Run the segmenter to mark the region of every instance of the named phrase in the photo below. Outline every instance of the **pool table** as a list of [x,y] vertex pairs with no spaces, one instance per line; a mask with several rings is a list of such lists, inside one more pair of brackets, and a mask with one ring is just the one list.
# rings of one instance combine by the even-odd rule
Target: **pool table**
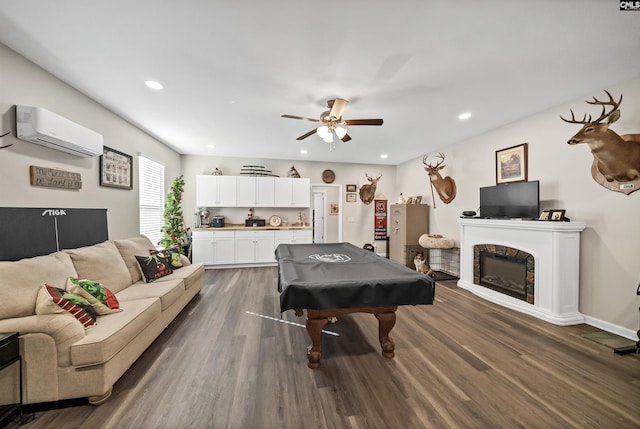
[[280,244],[275,251],[278,264],[278,285],[281,312],[294,309],[300,317],[303,309],[307,311],[306,327],[312,343],[307,354],[309,369],[319,368],[322,349],[322,330],[329,318],[356,312],[371,313],[379,320],[379,339],[383,356],[393,359],[395,346],[389,334],[395,324],[397,307],[403,305],[432,305],[435,293],[435,282],[425,275],[400,264],[348,243],[333,243],[329,244]]

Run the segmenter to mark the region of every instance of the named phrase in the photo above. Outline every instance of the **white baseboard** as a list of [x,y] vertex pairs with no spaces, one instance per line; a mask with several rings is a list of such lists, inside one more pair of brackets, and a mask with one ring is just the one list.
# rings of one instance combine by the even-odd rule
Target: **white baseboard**
[[609,332],[613,333],[618,335],[629,339],[633,341],[638,341],[637,332],[630,329],[619,326],[590,316],[584,315],[585,323],[603,330]]

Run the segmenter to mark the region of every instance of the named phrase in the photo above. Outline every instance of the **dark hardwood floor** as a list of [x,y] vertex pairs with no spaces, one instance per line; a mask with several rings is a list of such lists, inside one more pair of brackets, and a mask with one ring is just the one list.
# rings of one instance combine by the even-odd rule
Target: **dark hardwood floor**
[[[203,291],[115,385],[112,397],[102,406],[84,405],[40,412],[24,428],[427,428],[640,428],[640,358],[615,355],[611,350],[581,336],[598,330],[586,325],[559,327],[490,303],[454,286],[456,281],[439,282],[433,306],[399,307],[397,323],[391,333],[396,345],[396,357],[390,360],[381,356],[377,336],[377,320],[370,314],[347,315],[326,327],[341,336],[324,335],[322,367],[314,371],[306,367],[307,334],[304,328],[253,315],[248,312],[280,318],[276,280],[276,267],[206,271]],[[284,313],[282,320],[305,323],[291,312]]]

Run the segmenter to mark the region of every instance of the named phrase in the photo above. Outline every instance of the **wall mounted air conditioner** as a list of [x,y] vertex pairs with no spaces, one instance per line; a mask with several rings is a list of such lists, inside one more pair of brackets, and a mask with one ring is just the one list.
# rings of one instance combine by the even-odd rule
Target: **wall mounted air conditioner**
[[17,136],[19,139],[83,157],[90,157],[102,155],[103,149],[103,136],[98,133],[42,108],[17,105],[16,110]]

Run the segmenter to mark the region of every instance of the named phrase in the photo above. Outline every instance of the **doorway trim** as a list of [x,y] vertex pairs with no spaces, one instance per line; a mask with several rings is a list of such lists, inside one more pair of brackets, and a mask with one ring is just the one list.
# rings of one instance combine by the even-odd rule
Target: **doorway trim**
[[[338,241],[341,242],[343,241],[343,185],[339,184],[313,183],[311,185],[311,194],[316,191],[321,191],[323,190],[318,188],[337,188],[339,194],[338,201],[339,207],[338,230]],[[325,227],[325,238],[327,233]]]

